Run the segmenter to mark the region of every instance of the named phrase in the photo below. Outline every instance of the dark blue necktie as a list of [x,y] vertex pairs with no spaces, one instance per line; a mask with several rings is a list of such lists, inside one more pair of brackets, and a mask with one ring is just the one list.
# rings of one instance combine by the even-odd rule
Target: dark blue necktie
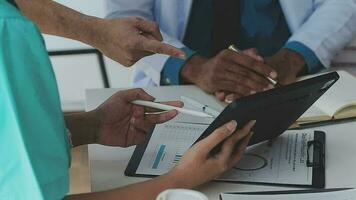
[[212,0],[193,0],[191,11],[184,38],[183,43],[188,47],[194,50],[199,54],[207,57],[211,57],[211,36],[213,15],[212,12]]
[[227,48],[231,44],[238,44],[240,25],[240,0],[193,0],[190,16],[183,43],[190,48],[207,57],[212,57],[222,50]]
[[229,45],[234,44],[238,44],[239,35],[240,29],[240,0],[213,0],[213,17],[212,40],[212,55],[216,55],[221,51],[228,48]]

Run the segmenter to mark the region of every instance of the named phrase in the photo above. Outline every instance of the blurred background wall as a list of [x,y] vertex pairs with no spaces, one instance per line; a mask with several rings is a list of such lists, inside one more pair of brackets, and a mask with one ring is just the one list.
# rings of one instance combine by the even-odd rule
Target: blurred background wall
[[[105,87],[102,71],[100,68],[100,61],[97,54],[91,46],[76,41],[54,36],[51,36],[44,34],[46,45],[49,52],[57,79],[59,87],[62,103],[62,107],[64,111],[79,111],[84,110],[84,91],[88,88],[101,88]],[[122,67],[120,64],[104,56],[103,60],[105,71],[108,81],[109,87],[128,87],[131,85],[132,69]],[[105,15],[104,0],[58,0],[56,1],[78,11],[90,15],[100,17],[104,17]]]

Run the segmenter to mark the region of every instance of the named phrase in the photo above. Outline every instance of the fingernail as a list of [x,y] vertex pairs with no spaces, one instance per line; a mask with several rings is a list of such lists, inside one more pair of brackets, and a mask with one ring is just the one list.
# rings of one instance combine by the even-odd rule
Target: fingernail
[[131,125],[132,124],[135,124],[136,118],[134,117],[133,116],[130,120]]
[[173,117],[177,115],[178,115],[178,111],[176,110],[172,110],[174,111],[170,113],[169,116],[169,117]]
[[181,108],[182,107],[186,106],[185,105],[184,102],[180,101]]
[[231,103],[233,101],[234,97],[234,96],[235,95],[231,94],[227,96],[226,95],[226,100],[224,100]]
[[233,102],[232,101],[227,99],[225,99],[225,102],[229,104]]
[[252,120],[251,123],[252,128],[256,123],[257,121],[256,120]]
[[277,73],[274,71],[270,73],[270,78],[274,79],[277,78]]
[[253,91],[250,91],[251,96],[252,94],[256,94],[256,91],[252,90]]
[[227,128],[230,132],[234,132],[235,131],[237,126],[237,122],[234,120],[233,120],[227,124]]
[[184,54],[180,54],[179,57],[180,58],[184,60],[186,59],[186,55]]

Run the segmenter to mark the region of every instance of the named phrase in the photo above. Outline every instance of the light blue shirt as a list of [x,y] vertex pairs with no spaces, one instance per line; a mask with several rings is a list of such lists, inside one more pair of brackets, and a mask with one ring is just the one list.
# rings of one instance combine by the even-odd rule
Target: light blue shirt
[[[303,44],[299,42],[286,42],[291,35],[289,29],[278,1],[272,0],[242,0],[241,3],[242,7],[241,24],[245,31],[238,36],[243,37],[244,44],[239,47],[244,49],[251,48],[257,48],[259,52],[262,56],[270,56],[274,54],[282,48],[288,48],[300,54],[304,58],[307,67],[308,73],[312,73],[316,72],[322,68],[318,58],[313,51]],[[174,57],[170,57],[165,64],[161,73],[161,85],[176,85],[180,84],[180,72],[182,67],[186,61]],[[199,52],[189,48],[185,47],[181,49],[187,53],[188,57],[190,57]],[[160,28],[164,30],[164,26]]]

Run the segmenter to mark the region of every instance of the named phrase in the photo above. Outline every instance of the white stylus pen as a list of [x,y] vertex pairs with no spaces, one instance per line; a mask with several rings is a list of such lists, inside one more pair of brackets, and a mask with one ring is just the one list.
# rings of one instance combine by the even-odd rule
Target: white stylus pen
[[181,100],[182,100],[195,107],[200,109],[204,112],[215,117],[218,117],[220,113],[220,112],[217,111],[213,109],[207,105],[205,105],[199,102],[198,101],[191,98],[185,96],[181,96]]
[[[230,45],[228,48],[228,49],[240,54],[244,54],[243,51],[238,48],[234,45]],[[275,86],[280,86],[278,82],[267,76],[268,77],[265,77],[267,80]]]
[[162,104],[148,101],[140,100],[136,100],[131,102],[132,103],[136,105],[140,105],[142,106],[154,108],[167,111],[172,110],[176,110],[181,113],[198,117],[213,118],[213,116],[207,114],[202,112],[191,110],[186,109],[178,107]]

